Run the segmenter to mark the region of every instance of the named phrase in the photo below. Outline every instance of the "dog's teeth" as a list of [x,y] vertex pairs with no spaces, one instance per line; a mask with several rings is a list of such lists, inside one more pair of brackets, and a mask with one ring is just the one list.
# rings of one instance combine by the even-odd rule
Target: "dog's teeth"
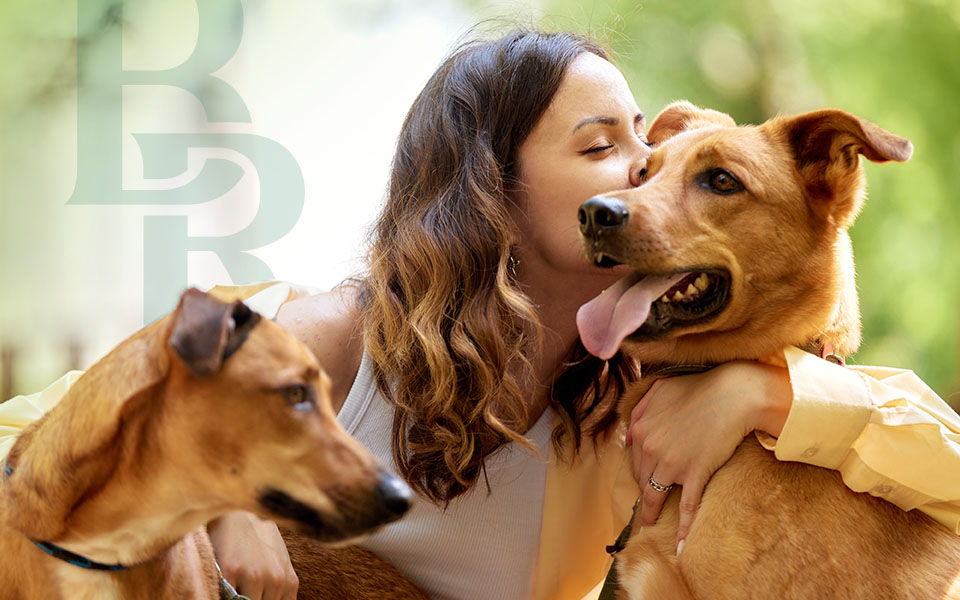
[[686,296],[694,296],[699,293],[700,290],[692,284],[688,284],[688,287],[685,293]]
[[709,283],[709,278],[707,274],[701,273],[697,278],[694,283],[695,286],[698,290],[703,291],[708,287]]
[[669,302],[669,298],[668,298],[665,293],[660,299],[660,302],[664,303],[668,303]]
[[678,290],[674,293],[673,299],[674,301],[678,301],[682,299],[683,298],[683,294]]

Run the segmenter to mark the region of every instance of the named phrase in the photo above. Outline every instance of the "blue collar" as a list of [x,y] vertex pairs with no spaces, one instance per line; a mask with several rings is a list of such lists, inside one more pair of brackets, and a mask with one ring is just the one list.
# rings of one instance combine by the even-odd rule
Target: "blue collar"
[[80,555],[76,554],[49,542],[35,540],[31,540],[36,546],[48,554],[67,563],[86,569],[106,571],[116,571],[128,569],[127,565],[117,564],[110,565],[97,562]]
[[[129,567],[119,564],[109,565],[97,562],[69,551],[61,547],[49,542],[40,541],[30,538],[33,543],[39,548],[51,556],[76,566],[87,569],[106,571],[115,571],[124,570]],[[13,468],[9,462],[5,462],[3,478],[5,480],[12,474]]]

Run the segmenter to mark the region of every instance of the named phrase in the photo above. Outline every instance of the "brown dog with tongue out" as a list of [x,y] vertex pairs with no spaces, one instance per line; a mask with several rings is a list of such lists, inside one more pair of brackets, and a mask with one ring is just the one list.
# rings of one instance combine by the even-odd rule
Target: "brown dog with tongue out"
[[[906,161],[913,151],[910,142],[845,112],[825,110],[739,128],[728,115],[680,102],[667,107],[652,123],[648,137],[658,145],[647,165],[646,182],[639,188],[587,200],[579,211],[586,255],[600,266],[630,265],[635,271],[579,310],[577,321],[583,343],[592,354],[608,359],[622,346],[641,361],[644,378],[623,397],[620,413],[624,420],[658,375],[700,369],[735,359],[764,359],[791,345],[821,355],[827,351],[842,355],[855,351],[861,339],[851,246],[847,232],[864,200],[860,154],[873,162]],[[641,528],[638,521],[615,563],[620,598],[689,599],[768,598],[806,600],[824,598],[960,598],[960,539],[919,511],[905,512],[885,501],[846,489],[838,472],[797,463],[779,462],[751,436],[710,480],[680,557],[675,552],[680,490],[670,491],[656,525]]]

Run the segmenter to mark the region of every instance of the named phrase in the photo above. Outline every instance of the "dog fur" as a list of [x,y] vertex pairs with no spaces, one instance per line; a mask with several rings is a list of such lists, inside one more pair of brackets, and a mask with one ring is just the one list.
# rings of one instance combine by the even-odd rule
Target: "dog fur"
[[[913,148],[908,141],[843,111],[825,110],[738,128],[729,116],[681,102],[665,108],[652,125],[648,136],[657,146],[647,165],[646,183],[637,189],[605,195],[622,203],[628,217],[619,227],[585,228],[584,247],[591,258],[607,257],[645,274],[664,275],[685,272],[727,273],[729,280],[711,291],[725,295],[704,319],[691,318],[659,300],[644,325],[624,341],[624,349],[638,357],[643,365],[715,364],[736,359],[764,359],[791,344],[818,354],[829,341],[841,355],[855,351],[861,338],[851,247],[847,232],[864,201],[863,176],[859,155],[876,162],[908,160]],[[779,462],[750,436],[708,483],[697,515],[679,558],[675,548],[680,490],[670,491],[656,525],[641,528],[637,515],[632,535],[616,561],[623,598],[723,600],[737,598],[797,599],[960,598],[960,538],[919,511],[906,512],[882,500],[847,489],[837,472],[798,463]],[[653,381],[645,378],[623,398],[620,411],[624,420]],[[734,193],[719,193],[730,181],[716,178],[720,169],[743,184]]]
[[[175,311],[131,336],[86,372],[55,408],[21,434],[6,460],[10,470],[0,489],[0,599],[212,599],[220,597],[213,552],[203,524],[231,510],[248,510],[327,542],[355,537],[398,517],[406,510],[410,492],[402,482],[383,473],[373,456],[339,426],[329,400],[329,382],[308,350],[278,325],[258,315],[239,302],[227,304],[196,290],[187,290]],[[30,539],[51,542],[101,563],[130,565],[127,570],[112,572],[86,570],[46,555]]]
[[293,565],[299,579],[298,599],[306,600],[430,600],[427,594],[392,565],[375,554],[358,546],[334,546],[320,543],[308,537],[280,527]]

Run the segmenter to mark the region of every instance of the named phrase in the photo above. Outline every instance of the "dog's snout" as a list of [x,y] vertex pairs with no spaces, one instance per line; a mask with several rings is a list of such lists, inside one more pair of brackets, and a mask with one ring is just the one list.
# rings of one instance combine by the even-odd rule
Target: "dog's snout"
[[611,231],[623,226],[627,222],[629,215],[627,208],[624,203],[615,198],[595,197],[587,200],[579,207],[578,214],[580,225],[580,230],[583,235],[592,237],[602,232]]
[[410,508],[413,494],[408,485],[401,479],[393,475],[386,473],[382,473],[376,489],[379,502],[387,513],[392,517],[398,517],[404,514]]

